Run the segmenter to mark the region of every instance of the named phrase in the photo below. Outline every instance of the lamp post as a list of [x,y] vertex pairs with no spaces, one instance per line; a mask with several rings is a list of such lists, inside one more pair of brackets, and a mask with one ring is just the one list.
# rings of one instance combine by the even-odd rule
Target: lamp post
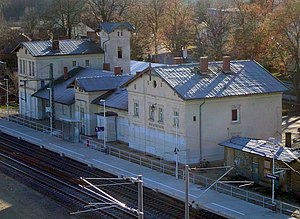
[[9,87],[8,83],[8,79],[4,79],[5,82],[6,80],[6,100],[7,114],[7,118],[9,121],[9,90],[8,92]]
[[189,219],[189,165],[185,165],[185,219]]
[[[272,152],[273,156],[272,157],[272,174],[274,177],[275,169],[275,158],[274,160],[275,154],[275,146],[274,142],[275,138],[270,137],[269,140],[271,142],[273,147]],[[273,178],[272,181],[272,204],[275,204],[274,200],[275,192],[275,182]]]
[[103,102],[103,110],[104,110],[103,114],[104,118],[104,139],[103,137],[104,143],[104,148],[106,151],[106,107],[105,100],[103,99],[101,99],[100,102]]
[[174,150],[175,156],[176,166],[175,175],[177,180],[178,178],[178,155],[179,157],[178,152],[179,152],[178,145],[178,116],[173,116],[173,118],[175,122],[175,126],[176,132],[175,130],[176,136],[176,146]]
[[50,112],[50,134],[52,137],[53,133],[53,122],[52,119],[53,121],[53,116],[52,112],[53,114],[52,107],[52,90],[51,88],[47,88],[49,91],[49,98]]

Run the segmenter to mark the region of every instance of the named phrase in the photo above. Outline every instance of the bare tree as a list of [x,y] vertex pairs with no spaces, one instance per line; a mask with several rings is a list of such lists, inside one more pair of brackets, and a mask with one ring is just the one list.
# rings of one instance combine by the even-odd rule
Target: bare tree
[[122,17],[124,12],[131,6],[133,1],[131,0],[88,0],[89,9],[94,16],[98,23],[104,21],[102,22],[121,20]]

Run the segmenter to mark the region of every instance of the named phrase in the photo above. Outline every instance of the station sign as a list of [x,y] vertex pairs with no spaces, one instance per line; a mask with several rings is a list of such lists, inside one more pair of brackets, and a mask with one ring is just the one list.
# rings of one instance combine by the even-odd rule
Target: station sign
[[278,181],[279,180],[279,176],[268,173],[267,175],[266,173],[266,178],[268,178],[273,180],[277,180]]
[[104,127],[102,126],[100,127],[95,127],[95,132],[104,132]]

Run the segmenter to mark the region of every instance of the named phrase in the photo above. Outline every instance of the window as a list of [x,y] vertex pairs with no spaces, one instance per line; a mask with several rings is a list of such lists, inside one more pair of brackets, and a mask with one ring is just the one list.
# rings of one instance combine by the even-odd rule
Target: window
[[193,116],[193,121],[196,121],[196,116]]
[[85,66],[88,67],[90,66],[90,64],[89,60],[85,60]]
[[134,84],[134,88],[136,91],[136,84]]
[[117,53],[119,54],[117,54],[119,59],[123,58],[122,57],[122,47],[118,47]]
[[22,73],[25,74],[26,72],[25,60],[22,60],[23,65],[22,69]]
[[31,61],[29,61],[29,74],[31,77],[32,74]]
[[153,82],[153,87],[156,88],[157,87],[157,83],[155,79]]
[[45,85],[45,81],[43,80],[41,80],[41,87],[42,89]]
[[164,115],[163,108],[159,107],[158,110],[158,121],[161,123],[165,122],[164,121]]
[[232,108],[232,121],[231,119],[232,123],[238,123],[240,121],[239,117],[240,117],[239,113],[240,115],[240,109],[236,107]]
[[67,110],[67,106],[66,105],[62,105],[62,114],[65,115],[66,115]]
[[32,76],[35,76],[35,64],[36,63],[32,62]]
[[139,103],[138,102],[134,102],[134,115],[135,117],[139,117]]
[[73,61],[72,64],[74,68],[77,64],[76,61]]
[[149,107],[149,120],[152,120],[153,122],[154,118],[154,112],[155,108],[153,104],[150,104]]
[[174,111],[173,114],[173,126],[175,126],[179,127],[179,112],[178,111]]

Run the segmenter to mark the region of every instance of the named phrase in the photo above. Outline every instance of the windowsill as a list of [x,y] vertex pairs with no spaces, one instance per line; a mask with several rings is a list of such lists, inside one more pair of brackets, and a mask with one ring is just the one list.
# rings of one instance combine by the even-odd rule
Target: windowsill
[[240,124],[240,121],[231,121],[231,124]]
[[164,124],[164,121],[158,121],[159,124]]

